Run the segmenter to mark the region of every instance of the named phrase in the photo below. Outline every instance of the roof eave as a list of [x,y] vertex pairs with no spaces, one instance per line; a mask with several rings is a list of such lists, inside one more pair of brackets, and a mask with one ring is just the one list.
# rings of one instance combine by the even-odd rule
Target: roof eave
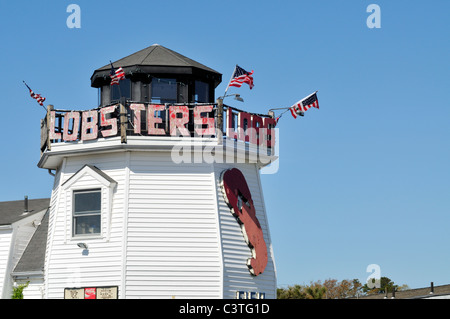
[[[165,75],[196,76],[210,78],[213,83],[215,88],[222,82],[222,74],[216,72],[212,72],[192,66],[178,66],[156,65],[152,66],[146,65],[134,65],[130,66],[126,66],[122,67],[127,77],[146,74],[150,77],[153,75],[158,76]],[[106,70],[96,70],[91,77],[91,87],[97,88],[110,83],[110,71]]]
[[11,274],[15,279],[26,278],[31,277],[29,276],[38,277],[43,277],[44,275],[44,271],[42,270],[37,270],[35,271],[30,271],[12,272]]

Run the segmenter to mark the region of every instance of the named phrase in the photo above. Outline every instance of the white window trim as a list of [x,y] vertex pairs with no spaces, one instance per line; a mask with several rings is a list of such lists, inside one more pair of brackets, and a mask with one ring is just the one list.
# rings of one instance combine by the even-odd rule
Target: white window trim
[[[81,240],[99,239],[109,241],[110,237],[113,191],[117,184],[116,182],[100,170],[94,166],[89,165],[85,165],[62,185],[63,195],[65,199],[65,237],[64,242],[75,242]],[[101,189],[101,226],[100,233],[96,234],[80,235],[74,235],[73,230],[73,204],[74,192],[94,189]],[[96,183],[92,183],[87,186],[78,184],[80,180],[87,175],[94,179]]]

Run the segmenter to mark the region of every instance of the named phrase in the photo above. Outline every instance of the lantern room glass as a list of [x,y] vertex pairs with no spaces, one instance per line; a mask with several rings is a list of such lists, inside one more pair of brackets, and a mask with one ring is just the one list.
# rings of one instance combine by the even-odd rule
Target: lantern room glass
[[167,103],[177,103],[177,83],[176,79],[162,78],[153,78],[151,84],[151,103],[160,103],[162,104]]

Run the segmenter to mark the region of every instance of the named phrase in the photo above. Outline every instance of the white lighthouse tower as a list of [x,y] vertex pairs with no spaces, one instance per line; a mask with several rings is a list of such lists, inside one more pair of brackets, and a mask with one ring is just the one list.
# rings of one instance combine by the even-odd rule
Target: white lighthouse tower
[[[45,278],[44,295],[49,298],[276,298],[276,273],[272,246],[259,173],[260,169],[275,159],[273,153],[275,120],[267,115],[247,113],[223,104],[221,99],[215,100],[214,90],[221,81],[221,74],[180,54],[159,45],[153,45],[94,71],[91,80],[92,86],[99,89],[99,106],[89,110],[66,110],[50,106],[43,124],[42,153],[38,166],[55,175],[50,205],[44,273]],[[111,69],[123,68],[126,77],[116,85],[111,85]]]

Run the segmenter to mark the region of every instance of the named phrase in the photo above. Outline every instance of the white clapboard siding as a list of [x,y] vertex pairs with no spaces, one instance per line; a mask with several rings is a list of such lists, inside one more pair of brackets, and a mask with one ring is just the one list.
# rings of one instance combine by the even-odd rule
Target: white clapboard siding
[[9,293],[4,290],[6,284],[6,290],[9,286],[8,282],[9,284],[8,278],[10,269],[9,269],[8,265],[10,258],[11,248],[12,232],[12,228],[10,229],[0,229],[0,297],[5,296]]
[[[64,162],[56,177],[52,196],[46,259],[46,299],[64,298],[64,288],[81,287],[120,286],[122,277],[122,239],[123,229],[121,225],[123,218],[123,213],[125,153],[117,153],[113,155],[69,157]],[[72,192],[64,189],[63,184],[86,164],[95,165],[118,183],[110,198],[107,190],[102,191],[102,207],[108,207],[107,218],[102,214],[102,238],[72,238],[72,229],[71,225],[72,213]],[[98,182],[89,175],[85,175],[74,183],[76,188],[99,188]],[[88,243],[88,254],[83,254],[83,250],[77,246],[78,241]]]
[[233,166],[241,170],[245,177],[252,195],[256,211],[256,215],[261,225],[268,250],[268,263],[263,273],[257,276],[251,275],[246,264],[247,259],[251,257],[251,251],[245,241],[240,227],[225,201],[220,184],[220,178],[223,171],[233,167],[225,164],[221,165],[217,164],[215,168],[217,188],[218,205],[222,243],[223,263],[223,298],[235,298],[236,291],[257,292],[264,292],[267,298],[276,298],[276,277],[267,218],[261,188],[260,182],[256,165],[250,164],[236,164]]
[[[119,298],[235,298],[236,291],[265,292],[267,298],[276,298],[276,277],[268,225],[257,167],[253,164],[230,165],[226,164],[187,163],[177,164],[171,160],[170,152],[153,152],[144,150],[66,157],[57,171],[51,201],[45,270],[45,297],[50,299],[64,298],[64,288],[111,286],[119,286]],[[221,171],[232,167],[238,167],[246,177],[268,248],[268,264],[263,274],[255,277],[250,274],[245,262],[251,255],[250,249],[245,242],[239,225],[224,200],[220,182]],[[102,185],[102,238],[72,238],[72,192],[76,189],[99,188],[99,182],[92,170],[85,174],[75,174],[86,164],[94,166],[115,181],[113,189]],[[89,248],[87,255],[77,246],[77,242],[85,242]]]
[[126,292],[127,298],[222,298],[220,247],[214,189],[214,176],[212,166],[204,164],[176,164],[171,161],[170,155],[146,153],[133,153],[130,162],[130,179],[127,241]]
[[44,281],[44,298],[49,298],[49,292],[48,294],[49,284],[49,273],[48,269],[53,255],[51,254],[53,245],[53,241],[55,230],[55,222],[58,209],[58,205],[60,201],[59,197],[60,189],[60,182],[63,176],[61,168],[56,171],[50,202],[49,216],[47,236],[46,249],[44,265],[44,278],[48,279]]
[[23,295],[24,299],[43,299],[45,298],[44,291],[44,280],[45,279],[40,276],[30,276],[26,279],[16,280],[16,284],[19,285],[23,285],[28,284],[26,288],[23,291]]

